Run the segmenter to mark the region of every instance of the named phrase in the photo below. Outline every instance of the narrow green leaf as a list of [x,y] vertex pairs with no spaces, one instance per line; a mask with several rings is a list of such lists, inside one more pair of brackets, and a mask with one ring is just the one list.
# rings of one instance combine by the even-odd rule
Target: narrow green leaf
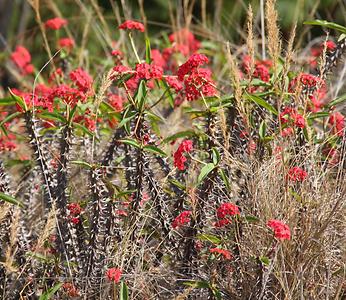
[[150,41],[147,37],[145,40],[146,48],[146,63],[149,64],[151,63],[151,52]]
[[91,137],[95,136],[94,135],[93,133],[84,126],[78,123],[74,122],[72,122],[73,127],[81,130],[85,133]]
[[213,147],[212,150],[212,157],[213,163],[216,167],[218,165],[221,159],[221,157],[219,151],[218,152],[217,148]]
[[218,171],[228,191],[229,190],[230,192],[230,185],[229,180],[224,170],[220,168],[219,170],[218,168]]
[[141,80],[138,87],[136,94],[134,98],[135,99],[135,103],[139,111],[142,111],[146,98],[147,93],[146,80]]
[[163,143],[168,143],[175,140],[179,138],[191,137],[196,135],[196,133],[194,131],[190,130],[185,130],[187,131],[182,131],[174,134],[168,137],[163,140]]
[[161,156],[166,157],[167,155],[164,151],[155,146],[151,145],[147,145],[143,147],[143,150],[148,151]]
[[0,106],[8,106],[13,105],[17,102],[12,98],[14,97],[7,97],[0,99]]
[[343,95],[333,100],[326,105],[327,108],[329,108],[333,106],[335,106],[342,103],[346,101],[346,94]]
[[252,222],[259,222],[260,220],[259,218],[252,215],[246,215],[245,218],[246,221],[251,223]]
[[197,234],[196,238],[202,241],[206,241],[210,242],[214,244],[220,244],[222,240],[218,237],[214,235],[208,234]]
[[313,113],[308,116],[308,120],[311,120],[320,118],[324,118],[329,117],[329,113],[327,112],[316,112],[318,113]]
[[64,124],[68,123],[67,122],[66,118],[61,115],[57,113],[51,112],[43,112],[39,114],[39,118],[40,117],[44,119],[59,121],[63,123]]
[[196,288],[210,288],[210,286],[209,282],[205,281],[187,281],[182,283],[185,284],[183,285],[190,286]]
[[214,170],[215,166],[213,163],[209,163],[207,164],[202,168],[200,173],[198,177],[197,183],[199,184],[207,177],[210,172]]
[[118,140],[118,142],[133,146],[139,149],[141,148],[141,146],[136,140],[128,138],[126,138]]
[[88,163],[84,161],[71,161],[72,164],[81,166],[82,167],[88,169],[92,169],[92,165],[91,165]]
[[27,111],[27,106],[25,102],[22,97],[19,96],[13,93],[13,92],[9,87],[9,91],[11,95],[11,96],[15,102],[16,103],[25,111]]
[[2,126],[6,123],[9,122],[15,118],[20,116],[23,114],[20,112],[17,112],[13,113],[7,116],[1,121],[0,126]]
[[42,294],[39,298],[39,300],[47,300],[51,299],[52,296],[62,287],[63,283],[59,283],[57,284],[46,292]]
[[277,110],[270,104],[263,99],[258,96],[249,94],[246,93],[245,96],[247,99],[252,101],[260,106],[265,108],[269,111],[273,113],[273,114],[277,116],[278,114]]
[[165,80],[163,80],[161,81],[165,88],[168,94],[168,101],[172,109],[173,107],[174,109],[175,103],[172,92],[171,93],[171,89]]
[[174,179],[169,179],[169,182],[178,187],[179,189],[183,190],[187,189],[186,188],[183,184],[178,181]]
[[1,191],[0,193],[0,199],[1,199],[6,202],[16,205],[22,208],[24,208],[24,207],[23,203],[18,200],[17,200],[11,196],[3,193]]
[[259,130],[259,136],[261,139],[262,141],[265,138],[266,134],[266,124],[264,120],[263,120],[260,125]]
[[123,281],[121,281],[120,286],[120,290],[119,299],[122,300],[128,300],[128,288],[125,282]]
[[343,33],[346,33],[346,27],[340,25],[332,22],[329,22],[325,20],[314,20],[312,21],[307,21],[303,22],[303,24],[308,25],[315,25],[324,27],[336,30]]

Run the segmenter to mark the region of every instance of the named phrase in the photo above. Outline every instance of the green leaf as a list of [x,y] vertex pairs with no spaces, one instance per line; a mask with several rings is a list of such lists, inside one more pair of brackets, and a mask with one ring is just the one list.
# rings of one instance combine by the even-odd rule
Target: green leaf
[[218,169],[218,171],[228,191],[229,190],[230,192],[230,185],[228,177],[223,169]]
[[197,234],[196,238],[202,241],[205,241],[210,242],[214,244],[220,244],[222,240],[218,237],[214,235],[208,234]]
[[314,20],[312,21],[307,21],[303,22],[303,24],[308,25],[315,25],[324,27],[336,30],[343,33],[346,33],[346,27],[340,25],[332,22],[329,22],[325,20]]
[[88,169],[92,169],[92,165],[91,165],[88,163],[84,161],[71,161],[72,164],[81,166],[82,167]]
[[0,106],[8,106],[13,105],[17,102],[12,98],[14,97],[7,97],[0,99]]
[[13,92],[9,87],[9,91],[13,100],[25,111],[28,111],[27,106],[25,102],[22,97],[19,96],[13,93]]
[[18,200],[17,200],[11,196],[3,193],[1,191],[0,193],[0,199],[1,199],[6,202],[19,206],[19,207],[24,208],[24,206],[22,202]]
[[1,121],[0,126],[2,126],[6,123],[9,122],[15,118],[20,116],[23,114],[20,112],[16,112],[7,116]]
[[143,150],[148,151],[161,156],[166,157],[167,155],[164,151],[155,146],[151,145],[147,145],[143,147]]
[[210,286],[209,282],[205,281],[187,281],[182,283],[184,284],[184,285],[193,287],[194,288],[210,288]]
[[265,256],[261,256],[260,258],[259,256],[259,260],[266,266],[269,266],[270,264],[270,259],[269,258]]
[[218,152],[217,148],[213,147],[212,150],[212,157],[213,163],[216,167],[218,165],[221,159],[221,157],[219,151]]
[[62,287],[63,283],[59,283],[54,286],[55,287],[50,288],[47,292],[43,293],[39,298],[39,300],[47,300],[51,299],[52,296]]
[[213,163],[209,163],[207,164],[202,168],[200,173],[198,177],[197,183],[199,184],[207,177],[209,173],[215,169],[215,165]]
[[181,183],[177,180],[173,179],[169,179],[169,182],[174,185],[178,187],[179,189],[184,190],[187,188]]
[[141,148],[141,146],[136,140],[128,138],[126,138],[118,140],[118,142],[133,146],[139,149]]
[[40,117],[44,119],[59,121],[65,124],[67,123],[67,122],[66,118],[61,115],[57,113],[51,112],[43,112],[39,114],[39,118]]
[[151,52],[150,41],[147,37],[145,40],[146,50],[146,63],[149,64],[151,63]]
[[316,112],[318,113],[313,113],[309,115],[307,119],[310,120],[321,118],[324,118],[329,117],[329,113],[327,112]]
[[346,94],[343,95],[333,100],[326,105],[327,108],[329,108],[333,106],[335,106],[342,103],[346,101]]
[[171,90],[171,89],[167,83],[167,82],[163,80],[161,81],[165,88],[166,89],[165,92],[165,94],[167,90],[168,96],[168,101],[172,109],[173,107],[174,109],[175,103]]
[[255,95],[251,95],[246,93],[245,96],[247,99],[252,101],[258,105],[265,108],[269,111],[273,113],[273,114],[277,116],[278,114],[277,110],[271,105],[263,99],[260,97]]
[[73,127],[81,130],[85,133],[91,137],[95,136],[94,135],[93,133],[84,126],[78,123],[74,122],[72,122]]
[[264,120],[263,120],[260,125],[259,130],[259,136],[261,139],[262,141],[265,138],[266,134],[266,124]]
[[175,140],[179,138],[191,137],[196,135],[196,133],[194,131],[190,130],[185,130],[187,131],[182,131],[172,135],[168,137],[163,140],[163,143],[168,143]]
[[141,80],[138,87],[136,94],[134,98],[135,104],[137,104],[137,107],[139,111],[142,111],[146,98],[147,93],[146,80]]
[[246,221],[251,223],[254,222],[259,222],[260,220],[259,218],[252,215],[246,215],[245,218]]
[[120,284],[120,288],[119,299],[122,300],[128,300],[128,288],[125,282],[123,281],[122,280]]

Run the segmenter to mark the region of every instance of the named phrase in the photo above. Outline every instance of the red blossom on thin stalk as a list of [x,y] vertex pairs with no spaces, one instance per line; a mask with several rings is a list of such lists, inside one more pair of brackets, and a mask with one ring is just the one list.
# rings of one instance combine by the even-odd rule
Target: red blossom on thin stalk
[[190,57],[186,62],[179,67],[177,74],[180,81],[183,81],[185,75],[189,74],[190,73],[195,69],[209,62],[208,58],[203,54],[194,54],[190,56]]
[[267,222],[267,226],[273,229],[275,238],[276,238],[280,240],[290,240],[291,236],[291,234],[289,226],[279,220],[272,219]]
[[342,137],[344,134],[345,122],[345,117],[339,112],[334,112],[329,116],[328,123],[332,127],[334,134],[335,134],[340,137]]
[[142,23],[131,20],[127,20],[117,27],[122,30],[137,30],[143,32],[145,31],[145,27],[144,26]]
[[191,211],[183,211],[173,220],[172,224],[172,228],[176,229],[177,228],[183,226],[191,221]]
[[302,182],[307,178],[308,174],[306,171],[299,167],[291,167],[288,172],[288,178],[290,181],[297,182]]
[[185,170],[185,164],[184,164],[187,160],[187,159],[184,155],[184,154],[192,151],[193,145],[192,141],[190,140],[184,140],[179,146],[175,153],[174,154],[174,165],[180,170]]
[[61,28],[63,26],[68,24],[67,20],[61,18],[55,17],[57,18],[53,18],[46,21],[45,24],[46,28],[49,28],[53,30],[57,30]]
[[21,46],[17,46],[15,50],[11,55],[11,59],[14,63],[20,70],[23,75],[27,75],[33,73],[34,69],[34,67],[31,63],[31,56],[29,52],[25,47]]
[[211,78],[211,71],[207,69],[194,69],[189,76],[184,79],[185,91],[185,96],[188,101],[192,101],[201,98],[202,96],[206,96],[210,97],[216,95],[215,85]]
[[213,254],[216,253],[221,255],[227,260],[231,260],[233,257],[230,252],[229,250],[228,252],[228,250],[215,247],[216,248],[212,248],[208,251],[211,251],[209,252]]
[[75,43],[73,39],[69,38],[60,38],[58,42],[58,46],[61,48],[65,48],[66,50],[71,51],[75,45]]
[[106,276],[108,280],[113,282],[115,283],[119,283],[120,279],[122,275],[122,271],[118,268],[111,268],[106,271]]

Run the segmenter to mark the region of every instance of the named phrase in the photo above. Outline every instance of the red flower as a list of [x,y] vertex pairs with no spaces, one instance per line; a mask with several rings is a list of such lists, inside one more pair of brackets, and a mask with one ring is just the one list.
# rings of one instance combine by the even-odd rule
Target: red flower
[[217,253],[223,256],[225,259],[230,260],[233,258],[231,254],[228,250],[219,248],[211,248],[210,251],[210,253]]
[[253,76],[256,78],[258,78],[265,82],[268,82],[270,78],[269,69],[263,64],[257,64],[253,73]]
[[123,109],[123,104],[125,101],[120,95],[114,94],[108,94],[108,100],[110,105],[114,108],[116,112],[121,112]]
[[293,119],[294,125],[300,128],[305,128],[305,120],[303,116],[297,113],[295,113],[291,115],[292,119]]
[[69,38],[61,38],[60,40],[59,38],[58,44],[60,48],[64,48],[68,50],[72,50],[75,44],[73,39]]
[[80,214],[82,210],[82,209],[78,203],[69,203],[67,207],[70,212],[71,215],[76,216]]
[[11,55],[11,59],[17,66],[21,71],[23,75],[25,75],[33,73],[34,69],[33,65],[29,63],[31,62],[31,56],[29,52],[25,47],[21,46],[17,46],[15,50]]
[[172,227],[175,229],[176,228],[184,225],[185,224],[190,222],[191,221],[190,217],[191,215],[191,211],[183,211],[174,219],[172,223]]
[[280,114],[279,116],[280,120],[281,123],[284,124],[288,122],[291,115],[291,114],[295,112],[295,110],[294,109],[290,107],[286,107]]
[[285,224],[281,221],[272,219],[267,222],[267,226],[273,229],[275,237],[280,240],[290,240],[291,236],[290,230],[289,226]]
[[217,210],[217,216],[219,219],[223,219],[227,217],[225,216],[231,216],[238,215],[240,214],[238,206],[234,204],[229,202],[230,203],[224,203],[220,205],[220,206]]
[[46,27],[51,29],[56,30],[60,29],[60,28],[68,23],[67,20],[60,18],[56,17],[58,18],[53,18],[46,21],[45,24]]
[[119,50],[112,50],[111,53],[111,55],[117,57],[115,56],[122,57],[123,55],[123,53]]
[[215,226],[213,227],[219,228],[224,227],[230,224],[231,224],[231,220],[227,219],[221,219],[219,220],[213,224]]
[[172,76],[166,76],[165,79],[168,85],[172,88],[177,92],[183,89],[183,85],[181,83],[177,78],[178,77]]
[[122,275],[122,271],[120,269],[116,268],[111,268],[107,270],[106,275],[106,276],[109,281],[113,281],[115,283],[119,283],[120,279]]
[[91,89],[92,83],[92,79],[90,75],[81,68],[78,68],[70,73],[70,79],[75,83],[79,90],[85,93],[89,91]]
[[169,37],[170,42],[180,46],[184,46],[186,49],[185,55],[189,54],[187,53],[192,53],[196,51],[200,48],[200,42],[195,38],[194,34],[187,29],[185,28],[171,34]]
[[339,112],[335,112],[329,116],[329,118],[328,122],[333,128],[334,133],[338,136],[342,137],[344,134],[345,121],[345,117]]
[[65,283],[64,283],[62,287],[63,287],[64,290],[66,290],[66,294],[67,293],[69,297],[78,297],[80,296],[78,290],[73,283],[67,282]]
[[293,128],[289,127],[288,127],[284,129],[283,129],[281,133],[281,136],[284,137],[291,136],[294,132]]
[[131,30],[137,30],[143,32],[145,31],[144,25],[142,23],[130,20],[127,20],[118,27],[119,29],[126,30],[126,29]]
[[292,181],[296,182],[297,181],[301,182],[305,180],[307,178],[308,174],[306,171],[299,167],[291,167],[288,172],[288,178]]
[[193,145],[191,140],[184,140],[180,145],[177,150],[174,154],[174,164],[179,170],[183,170],[185,169],[185,165],[184,164],[187,159],[186,158],[184,155],[184,153],[189,152],[191,152]]
[[198,99],[202,96],[216,96],[216,90],[214,86],[214,83],[211,78],[211,71],[207,69],[194,69],[191,73],[184,81],[185,87],[185,93],[187,101],[192,101]]
[[177,74],[180,81],[183,81],[185,75],[192,72],[192,70],[193,70],[209,62],[208,58],[203,54],[194,54],[190,56],[190,57],[186,62],[179,67]]
[[149,80],[150,79],[161,79],[163,74],[163,71],[161,67],[154,65],[150,65],[146,63],[136,64],[136,70],[137,74],[136,74],[138,78]]
[[151,51],[151,55],[152,63],[162,68],[164,68],[166,64],[166,62],[162,55],[158,49],[152,49]]

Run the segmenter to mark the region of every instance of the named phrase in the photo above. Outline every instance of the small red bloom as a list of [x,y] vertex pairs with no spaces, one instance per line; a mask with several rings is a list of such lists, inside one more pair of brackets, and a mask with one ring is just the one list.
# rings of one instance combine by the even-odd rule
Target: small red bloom
[[72,217],[71,220],[72,223],[76,225],[79,224],[80,220],[79,217]]
[[203,94],[203,96],[216,96],[216,90],[214,86],[214,83],[211,78],[211,71],[207,69],[194,69],[189,76],[184,79],[185,90],[186,100],[191,101],[201,98]]
[[296,182],[297,181],[301,182],[305,180],[307,178],[308,174],[306,171],[299,167],[291,167],[288,172],[288,178],[292,181]]
[[172,88],[177,92],[183,89],[183,85],[181,83],[177,78],[178,77],[172,76],[166,76],[165,79],[168,85]]
[[71,215],[76,216],[80,214],[82,210],[82,209],[78,203],[69,203],[67,207],[70,212]]
[[138,78],[149,80],[150,79],[161,79],[163,74],[163,71],[161,67],[154,65],[150,65],[146,63],[136,64],[136,70],[137,74],[136,74]]
[[305,120],[303,116],[297,113],[295,113],[291,115],[294,122],[294,125],[300,128],[305,128]]
[[106,276],[109,281],[113,281],[115,283],[119,283],[120,279],[122,275],[122,271],[118,268],[111,268],[107,270],[106,275]]
[[172,226],[175,230],[175,228],[180,227],[191,221],[190,215],[191,217],[191,211],[183,211],[174,219],[172,223]]
[[225,216],[231,216],[238,215],[240,214],[238,206],[234,204],[229,202],[230,203],[224,203],[220,205],[220,206],[217,210],[217,216],[219,219],[223,219],[227,217]]
[[294,132],[293,128],[289,127],[285,128],[284,128],[281,133],[282,138],[283,137],[287,137],[293,135]]
[[193,70],[209,62],[208,58],[203,54],[194,54],[190,56],[190,57],[186,62],[179,67],[177,74],[180,81],[183,81],[185,75],[192,72],[192,70]]
[[336,135],[341,137],[344,135],[345,121],[345,117],[339,112],[333,112],[329,117],[328,123],[333,127],[333,130]]
[[122,51],[118,50],[112,50],[111,53],[111,55],[116,57],[119,56],[117,57],[122,57],[123,55]]
[[224,227],[230,224],[231,224],[231,220],[227,219],[221,219],[219,220],[213,224],[215,226],[213,227],[219,228]]
[[142,23],[131,20],[127,20],[118,27],[119,29],[126,30],[126,29],[131,30],[137,30],[143,32],[145,31],[144,25]]
[[291,236],[291,234],[289,226],[285,224],[281,221],[272,219],[267,222],[267,226],[273,229],[275,237],[280,240],[290,240]]
[[79,90],[85,93],[89,91],[91,91],[90,90],[92,86],[92,79],[90,75],[81,68],[77,68],[77,69],[71,72],[70,75],[69,74],[71,80],[75,83]]
[[60,29],[60,28],[68,23],[67,20],[60,18],[56,17],[58,18],[53,18],[46,21],[45,24],[46,27],[51,29],[56,30]]
[[69,297],[76,297],[80,296],[78,290],[73,283],[69,282],[67,282],[62,285],[64,286],[62,286],[64,290],[65,290]]
[[225,249],[217,248],[212,248],[208,251],[210,251],[210,253],[217,253],[221,255],[227,260],[231,260],[233,258],[230,252],[231,251],[229,251]]
[[17,46],[15,50],[11,55],[11,59],[21,71],[23,75],[25,75],[33,73],[34,69],[33,65],[29,63],[31,62],[31,56],[29,52],[25,47],[21,46]]
[[114,94],[108,94],[108,100],[110,105],[114,108],[116,112],[121,112],[123,109],[123,103],[125,103],[125,99],[123,99],[120,95]]
[[64,48],[70,51],[71,50],[72,50],[75,44],[74,40],[70,38],[61,38],[60,40],[59,38],[58,44],[60,48]]
[[174,154],[174,164],[179,170],[183,170],[185,169],[185,165],[184,164],[187,159],[186,158],[184,155],[184,153],[189,152],[191,152],[193,145],[191,140],[184,140],[180,145],[177,150]]

